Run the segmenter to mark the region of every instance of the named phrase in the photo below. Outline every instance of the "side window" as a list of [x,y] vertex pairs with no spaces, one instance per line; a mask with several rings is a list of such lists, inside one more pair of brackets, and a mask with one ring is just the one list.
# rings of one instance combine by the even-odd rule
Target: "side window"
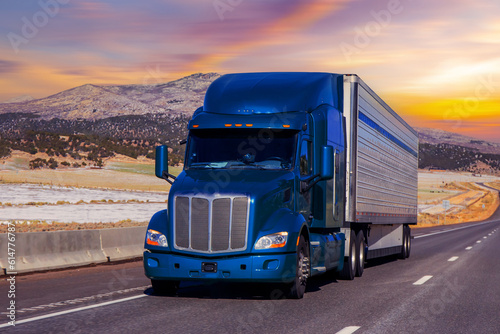
[[300,156],[300,174],[303,175],[311,175],[312,173],[312,142],[307,140],[304,140],[301,145]]

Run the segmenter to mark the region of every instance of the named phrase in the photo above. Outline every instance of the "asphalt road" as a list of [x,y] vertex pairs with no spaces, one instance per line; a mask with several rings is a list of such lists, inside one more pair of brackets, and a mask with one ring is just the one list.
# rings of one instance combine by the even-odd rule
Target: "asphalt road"
[[[195,284],[183,284],[176,297],[153,296],[148,280],[144,276],[141,262],[134,262],[20,276],[16,277],[16,327],[6,326],[8,320],[5,314],[0,319],[0,332],[15,333],[260,333],[481,333],[500,333],[500,212],[487,222],[413,230],[412,251],[408,260],[384,259],[369,263],[362,277],[351,281],[338,281],[329,274],[311,279],[304,300],[282,300],[279,290],[246,284],[209,285]],[[9,285],[3,278],[0,284],[0,311],[5,313],[9,300],[7,296]]]

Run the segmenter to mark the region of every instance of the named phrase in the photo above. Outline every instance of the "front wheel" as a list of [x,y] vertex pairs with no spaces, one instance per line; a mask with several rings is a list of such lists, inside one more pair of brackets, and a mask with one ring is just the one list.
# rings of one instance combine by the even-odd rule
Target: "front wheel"
[[309,246],[303,235],[301,235],[299,241],[297,249],[296,274],[295,278],[291,285],[289,293],[289,297],[293,299],[299,299],[303,298],[306,289],[307,279],[309,275]]

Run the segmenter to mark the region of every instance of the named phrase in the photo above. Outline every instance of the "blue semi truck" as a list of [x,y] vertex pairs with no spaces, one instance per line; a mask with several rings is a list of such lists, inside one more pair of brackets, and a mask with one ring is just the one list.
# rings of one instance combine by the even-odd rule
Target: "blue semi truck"
[[417,185],[418,139],[416,132],[356,75],[321,73],[244,73],[224,75],[213,82],[207,90],[203,106],[195,111],[188,125],[189,130],[183,171],[176,178],[168,172],[168,147],[156,147],[156,175],[172,183],[168,199],[168,208],[155,214],[149,224],[145,242],[144,267],[155,293],[174,294],[181,281],[239,281],[282,283],[291,298],[303,298],[308,277],[332,270],[346,280],[362,275],[366,259],[394,255],[404,259],[410,255],[411,241],[410,225],[417,223]]

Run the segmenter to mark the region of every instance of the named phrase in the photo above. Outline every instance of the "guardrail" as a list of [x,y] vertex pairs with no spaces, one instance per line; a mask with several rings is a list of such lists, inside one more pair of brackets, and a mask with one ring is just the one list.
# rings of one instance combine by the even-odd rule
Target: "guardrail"
[[[15,270],[8,270],[12,272],[23,273],[73,267],[86,265],[130,259],[142,256],[144,245],[144,240],[147,227],[142,227],[119,228],[109,229],[68,231],[36,232],[16,233],[15,248]],[[0,234],[0,266],[2,270],[1,274],[7,274],[8,257],[7,234]]]

